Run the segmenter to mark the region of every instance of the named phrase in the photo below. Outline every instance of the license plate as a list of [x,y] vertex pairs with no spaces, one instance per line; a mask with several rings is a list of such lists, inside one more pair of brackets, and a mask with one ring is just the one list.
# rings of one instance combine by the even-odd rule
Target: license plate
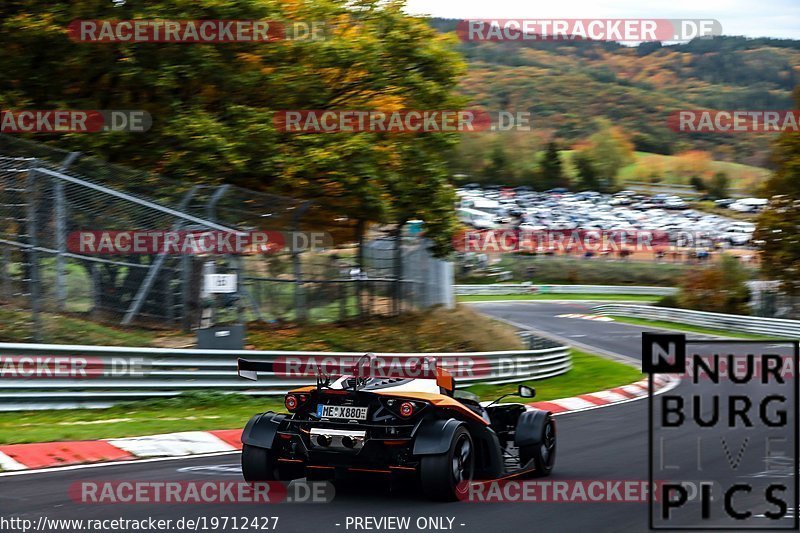
[[368,407],[339,406],[333,405],[318,405],[317,410],[317,415],[321,418],[339,418],[353,420],[367,420],[367,415]]

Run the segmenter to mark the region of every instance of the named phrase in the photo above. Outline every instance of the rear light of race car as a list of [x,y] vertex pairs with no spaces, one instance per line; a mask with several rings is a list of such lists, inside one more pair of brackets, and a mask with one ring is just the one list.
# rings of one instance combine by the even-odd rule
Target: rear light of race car
[[308,395],[304,394],[297,394],[291,393],[286,395],[285,400],[285,405],[286,409],[290,412],[294,412],[296,410],[308,400]]
[[414,412],[415,408],[413,402],[403,402],[400,406],[399,413],[400,411],[400,415],[406,418],[411,416]]
[[427,406],[427,403],[422,401],[417,401],[398,399],[389,399],[385,401],[385,403],[388,409],[393,413],[402,418],[407,419],[412,417],[425,407]]

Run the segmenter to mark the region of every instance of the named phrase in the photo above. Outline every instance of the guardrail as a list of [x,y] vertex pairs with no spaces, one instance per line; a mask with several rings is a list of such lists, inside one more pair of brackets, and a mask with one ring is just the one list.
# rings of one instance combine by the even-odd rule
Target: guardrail
[[[59,409],[81,407],[106,407],[122,401],[175,396],[186,391],[214,391],[260,396],[281,395],[292,388],[313,383],[313,377],[263,374],[257,382],[240,379],[237,374],[236,361],[239,357],[272,361],[278,360],[300,362],[340,357],[357,357],[364,354],[348,352],[264,351],[232,351],[185,349],[129,348],[89,346],[0,343],[0,411],[32,409]],[[543,379],[563,374],[571,368],[570,348],[545,339],[528,338],[528,345],[537,347],[528,350],[461,353],[375,354],[386,357],[435,357],[444,364],[458,367],[470,375],[456,378],[458,383],[479,383],[498,384]],[[42,375],[61,364],[57,377]]]
[[671,287],[633,286],[578,285],[538,285],[521,283],[523,284],[463,284],[454,286],[456,295],[502,295],[525,294],[611,294],[663,296],[676,294],[679,289]]
[[780,319],[734,315],[670,308],[621,304],[605,304],[592,308],[595,313],[603,315],[615,315],[654,320],[666,321],[711,328],[744,332],[782,338],[800,338],[800,321]]

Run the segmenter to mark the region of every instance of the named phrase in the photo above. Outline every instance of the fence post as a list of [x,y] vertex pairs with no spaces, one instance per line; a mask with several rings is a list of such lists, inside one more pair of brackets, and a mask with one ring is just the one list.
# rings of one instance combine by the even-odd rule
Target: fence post
[[2,289],[4,298],[11,298],[12,294],[11,287],[11,272],[10,274],[11,256],[10,247],[6,245],[2,245]]
[[59,311],[65,311],[67,295],[66,286],[66,268],[64,254],[66,251],[66,231],[64,185],[61,180],[55,179],[54,188],[55,228],[56,246],[58,251],[56,257],[56,277],[55,284],[57,307]]
[[181,271],[181,304],[182,326],[183,331],[187,333],[191,331],[192,320],[191,299],[191,293],[192,267],[191,256],[184,254],[180,257]]
[[399,224],[394,237],[394,278],[392,296],[392,307],[391,314],[395,316],[400,314],[400,309],[402,294],[403,262],[402,251],[402,231],[403,225]]
[[[67,295],[66,268],[66,264],[64,255],[67,251],[66,243],[67,237],[67,231],[66,222],[67,218],[65,193],[63,180],[56,178],[51,178],[54,182],[54,214],[56,245],[58,252],[56,256],[56,290],[57,306],[59,311],[64,311],[66,307]],[[80,152],[70,152],[64,160],[59,169],[60,172],[65,172],[72,163],[81,155]]]
[[38,257],[37,220],[37,202],[35,174],[37,162],[33,160],[29,169],[26,187],[28,200],[27,205],[27,222],[26,227],[28,235],[28,260],[29,264],[28,281],[28,290],[32,314],[32,321],[33,337],[36,342],[42,342],[40,307],[40,281]]
[[168,274],[163,278],[163,282],[165,293],[165,302],[168,322],[172,328],[176,320],[175,314],[175,306],[174,289],[172,284],[174,277],[174,269],[170,267],[168,270]]
[[306,201],[297,208],[294,213],[292,219],[292,230],[290,233],[292,261],[293,261],[293,271],[295,279],[295,290],[294,297],[295,317],[298,322],[303,322],[307,320],[308,316],[308,310],[306,306],[305,289],[302,278],[302,267],[300,251],[296,249],[297,241],[293,233],[299,231],[299,220],[311,206],[311,201]]
[[101,306],[102,300],[99,269],[96,262],[92,262],[90,268],[92,287],[92,315],[96,318],[100,316]]
[[296,251],[292,251],[293,271],[295,279],[294,288],[294,303],[296,320],[299,322],[304,322],[307,318],[307,313],[302,276],[302,268],[300,254]]

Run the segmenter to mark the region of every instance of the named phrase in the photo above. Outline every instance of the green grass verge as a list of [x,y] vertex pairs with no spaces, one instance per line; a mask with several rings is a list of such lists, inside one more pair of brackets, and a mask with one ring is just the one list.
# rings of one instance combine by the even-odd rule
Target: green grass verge
[[241,428],[253,414],[267,410],[283,410],[282,397],[256,398],[216,393],[188,393],[174,398],[125,403],[106,409],[83,409],[0,413],[0,444],[6,444],[128,437],[179,431],[194,431]]
[[495,351],[520,349],[524,346],[514,328],[505,324],[490,320],[467,306],[460,306],[452,310],[437,308],[426,311],[385,318],[367,318],[330,324],[316,324],[299,327],[295,326],[273,327],[255,324],[248,325],[247,335],[248,343],[257,349],[274,350],[416,353]]
[[[488,320],[467,306],[460,306],[452,310],[439,308],[392,317],[375,317],[349,320],[335,323],[309,324],[301,326],[291,323],[275,325],[253,322],[247,324],[247,349],[273,350],[379,352],[460,352],[522,349],[523,345],[514,328],[499,322]],[[94,322],[80,315],[42,313],[44,343],[144,347],[182,347],[193,344],[195,336],[174,330],[157,330],[133,327],[128,328]],[[29,312],[0,307],[0,342],[32,342]]]
[[[43,326],[43,342],[48,343],[116,346],[151,346],[156,338],[179,334],[179,332],[165,331],[156,331],[137,328],[129,328],[105,325],[77,316],[42,313],[41,319]],[[32,342],[29,312],[0,308],[0,342]]]
[[722,336],[734,338],[758,340],[769,339],[774,339],[774,337],[717,329],[696,326],[673,322],[653,320],[613,315],[609,315],[617,321],[625,323],[647,327],[655,327],[701,334]]
[[[573,368],[567,374],[540,381],[533,381],[525,383],[535,388],[537,393],[534,401],[546,401],[604,390],[628,384],[642,379],[643,374],[634,367],[620,363],[595,355],[573,349],[572,354]],[[485,400],[495,399],[499,395],[516,391],[519,383],[502,385],[473,385],[466,389],[478,395]]]
[[[7,444],[94,439],[136,436],[169,432],[241,428],[253,414],[267,410],[283,411],[282,397],[256,398],[216,393],[189,393],[175,398],[126,403],[106,409],[86,409],[0,413],[0,444]],[[573,369],[563,376],[526,383],[537,389],[536,401],[549,400],[611,388],[633,382],[641,378],[641,374],[635,368],[579,351],[573,351]],[[505,393],[516,391],[518,384],[502,385],[474,385],[466,389],[477,394],[484,400],[492,400]]]
[[545,301],[550,300],[586,300],[609,301],[626,301],[657,302],[661,296],[641,295],[609,294],[513,294],[509,295],[465,295],[457,296],[457,301],[462,302],[487,301],[510,300],[541,300]]

